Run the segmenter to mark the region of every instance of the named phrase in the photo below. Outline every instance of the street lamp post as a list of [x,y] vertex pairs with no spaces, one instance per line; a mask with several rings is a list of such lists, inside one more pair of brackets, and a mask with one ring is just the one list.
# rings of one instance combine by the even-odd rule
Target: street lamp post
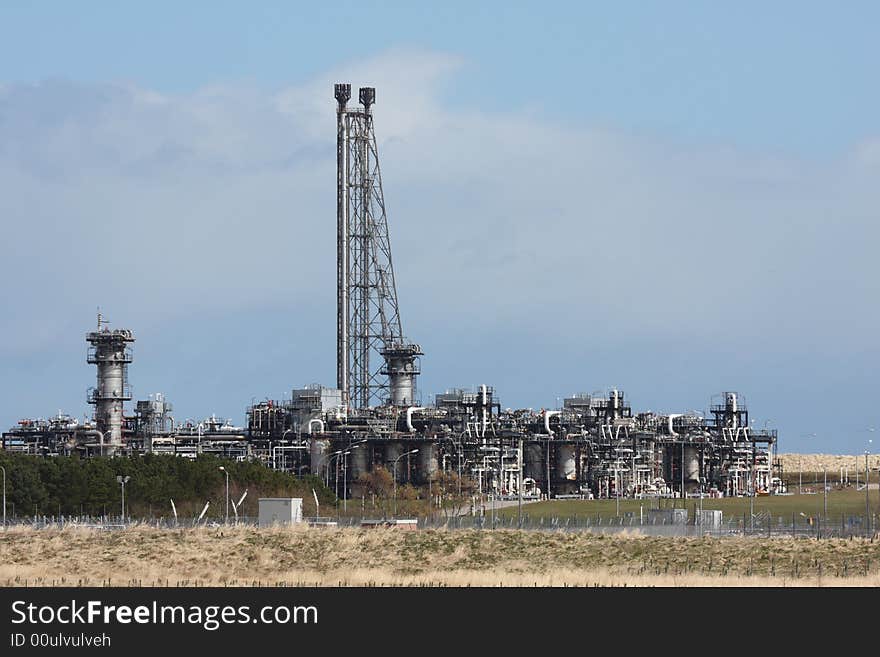
[[[341,453],[343,460],[343,504],[344,510],[347,510],[347,457],[351,452],[351,448]],[[338,459],[337,462],[337,471],[336,469],[337,476],[336,491],[338,497]]]
[[[273,448],[272,459],[272,465],[273,469],[278,470],[277,459],[275,450]],[[295,430],[292,428],[287,428],[282,434],[281,442],[283,443],[286,435]],[[284,453],[282,450],[282,470],[284,465],[285,459]]]
[[866,501],[865,526],[869,531],[870,519],[869,492],[868,484],[869,478],[869,469],[868,460],[869,452],[866,448],[865,453],[865,483]]
[[523,519],[522,509],[523,499],[523,439],[521,436],[519,440],[517,460],[518,458],[518,478],[517,489],[518,495],[518,526],[521,530]]
[[329,487],[330,472],[333,459],[337,457],[341,454],[343,450],[338,450],[330,454],[327,460],[325,474],[325,485]]
[[[802,476],[803,472],[802,465],[802,457],[799,457],[799,492],[798,490],[799,495],[802,494]],[[803,438],[813,438],[818,435],[814,432],[812,433],[802,433],[801,436]]]
[[0,466],[0,470],[2,470],[3,476],[2,494],[3,516],[3,526],[5,530],[6,524],[6,471],[4,466]]
[[823,521],[827,524],[827,466],[823,466]]
[[[868,447],[865,451],[865,481],[866,503],[865,523],[869,533],[871,529],[871,521],[869,495],[869,466],[868,459],[871,443],[872,445],[872,439],[868,439]],[[868,433],[873,433],[875,430],[872,426],[867,429]]]
[[352,449],[357,448],[368,441],[364,439],[354,443],[350,443],[348,451],[343,453],[343,508],[344,512],[347,512],[347,461],[346,456],[351,453]]
[[397,462],[402,458],[418,452],[419,450],[418,448],[402,454],[395,458],[392,465],[393,483],[394,514],[396,518],[397,512],[396,489],[396,472]]
[[615,487],[616,511],[616,516],[619,517],[620,515],[620,467],[621,464],[620,459],[619,448],[618,446],[617,461],[615,471],[615,481],[614,479]]
[[130,480],[130,476],[126,476],[118,475],[116,478],[117,482],[121,484],[121,499],[122,521],[124,524],[125,520],[125,484]]
[[228,524],[229,518],[229,474],[224,466],[219,466],[219,470],[224,472],[226,479],[226,495],[225,518],[225,523]]

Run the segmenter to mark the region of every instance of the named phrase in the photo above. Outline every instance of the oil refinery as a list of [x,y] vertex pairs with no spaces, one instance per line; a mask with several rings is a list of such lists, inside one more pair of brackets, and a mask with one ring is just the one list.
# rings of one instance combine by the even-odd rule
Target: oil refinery
[[335,86],[337,141],[337,269],[336,380],[334,388],[313,384],[292,390],[289,399],[260,401],[247,407],[242,427],[212,416],[200,422],[175,420],[172,404],[160,393],[135,401],[133,409],[125,406],[134,399],[127,378],[135,335],[128,329],[111,329],[99,313],[96,329],[87,333],[87,362],[96,366],[96,385],[87,391],[87,402],[95,407],[93,419],[82,421],[62,413],[48,419],[24,419],[2,435],[2,449],[35,455],[114,456],[147,453],[173,454],[189,459],[206,452],[238,460],[257,460],[274,469],[337,479],[343,491],[356,493],[361,476],[380,466],[390,470],[396,482],[425,486],[443,473],[472,479],[480,492],[506,496],[598,498],[695,495],[726,496],[782,493],[776,430],[754,430],[743,395],[728,390],[711,397],[707,412],[659,413],[637,411],[622,390],[570,394],[557,409],[513,409],[504,407],[493,385],[449,389],[432,400],[421,400],[417,387],[423,353],[421,347],[404,334],[394,270],[373,115],[375,88],[359,88],[358,103],[351,103],[351,84]]

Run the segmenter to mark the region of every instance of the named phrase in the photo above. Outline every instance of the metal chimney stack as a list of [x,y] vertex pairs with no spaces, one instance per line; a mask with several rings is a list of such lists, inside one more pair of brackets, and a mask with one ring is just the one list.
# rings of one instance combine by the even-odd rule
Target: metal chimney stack
[[343,401],[349,408],[365,408],[381,404],[400,406],[414,405],[416,393],[415,377],[419,372],[418,358],[422,353],[418,345],[409,343],[403,335],[398,302],[372,109],[376,96],[374,87],[361,87],[358,94],[359,105],[347,106],[351,96],[351,84],[335,84],[334,93],[337,104],[337,387],[343,391]]
[[343,404],[349,405],[349,287],[349,197],[347,181],[349,166],[349,120],[346,111],[346,105],[351,96],[351,84],[336,84],[334,90],[337,103],[337,387],[343,392]]

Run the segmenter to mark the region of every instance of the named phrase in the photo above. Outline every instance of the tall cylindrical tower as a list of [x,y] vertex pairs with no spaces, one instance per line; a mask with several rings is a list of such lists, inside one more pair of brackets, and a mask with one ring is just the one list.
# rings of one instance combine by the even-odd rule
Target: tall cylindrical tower
[[343,400],[349,408],[358,409],[388,403],[400,406],[412,405],[416,395],[415,378],[418,373],[417,357],[422,353],[418,345],[409,343],[404,336],[399,309],[373,115],[376,93],[373,87],[359,87],[357,105],[349,106],[351,84],[341,83],[334,86],[337,121],[337,387],[343,391]]
[[102,327],[99,315],[98,330],[87,334],[86,339],[89,344],[87,363],[97,365],[97,386],[88,390],[88,403],[95,405],[95,419],[97,428],[103,435],[105,454],[112,455],[123,446],[123,403],[132,399],[128,378],[127,367],[132,361],[131,349],[128,345],[135,340],[131,331],[126,329],[109,330],[106,326]]
[[420,347],[415,344],[403,344],[399,343],[387,346],[381,352],[385,360],[385,367],[381,372],[389,377],[389,385],[390,395],[387,403],[396,406],[415,406],[416,387],[415,378],[419,373],[418,356],[422,355]]

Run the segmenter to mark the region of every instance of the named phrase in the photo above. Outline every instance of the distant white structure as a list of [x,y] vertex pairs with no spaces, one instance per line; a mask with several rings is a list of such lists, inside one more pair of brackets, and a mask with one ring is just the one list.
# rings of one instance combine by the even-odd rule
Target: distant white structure
[[302,522],[302,498],[259,498],[259,508],[258,523],[260,527],[264,527],[276,525],[288,525]]

